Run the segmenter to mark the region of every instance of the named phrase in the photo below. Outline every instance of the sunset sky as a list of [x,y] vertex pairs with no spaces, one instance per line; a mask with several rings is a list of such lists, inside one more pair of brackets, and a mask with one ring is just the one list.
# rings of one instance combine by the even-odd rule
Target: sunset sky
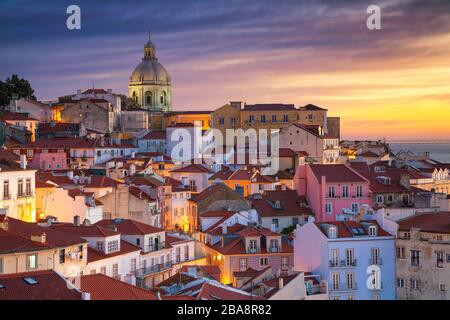
[[[293,103],[297,105],[312,103],[328,109],[330,116],[341,116],[343,138],[432,139],[450,139],[450,1],[377,0],[365,1],[336,0],[320,1],[259,0],[195,1],[185,0],[116,1],[2,1],[0,7],[0,79],[4,80],[13,73],[30,80],[40,101],[72,93],[92,86],[110,88],[119,93],[126,93],[129,75],[141,59],[150,29],[159,60],[171,74],[173,85],[173,110],[212,110],[232,100],[240,100],[250,103]],[[366,28],[366,7],[375,3],[382,7],[382,29],[373,31]],[[81,30],[69,31],[66,27],[66,7],[74,3],[81,7]]]

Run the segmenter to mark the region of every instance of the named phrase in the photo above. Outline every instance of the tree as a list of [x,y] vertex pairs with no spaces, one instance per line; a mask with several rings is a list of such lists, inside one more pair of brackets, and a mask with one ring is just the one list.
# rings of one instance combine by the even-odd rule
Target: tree
[[133,99],[125,95],[121,94],[117,95],[121,98],[121,103],[122,109],[139,109],[140,107]]
[[17,74],[13,74],[10,78],[7,78],[5,82],[0,81],[0,106],[4,106],[9,104],[9,103],[12,98],[13,94],[17,94],[18,98],[28,98],[36,101],[36,97],[34,95],[34,91],[27,79],[19,78]]

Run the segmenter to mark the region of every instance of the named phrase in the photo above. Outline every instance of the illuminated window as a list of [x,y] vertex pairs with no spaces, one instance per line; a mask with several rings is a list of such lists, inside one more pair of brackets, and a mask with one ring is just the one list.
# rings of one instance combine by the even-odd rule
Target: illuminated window
[[32,270],[37,268],[37,255],[35,254],[31,255],[28,255],[26,259],[27,263],[26,262],[27,270]]

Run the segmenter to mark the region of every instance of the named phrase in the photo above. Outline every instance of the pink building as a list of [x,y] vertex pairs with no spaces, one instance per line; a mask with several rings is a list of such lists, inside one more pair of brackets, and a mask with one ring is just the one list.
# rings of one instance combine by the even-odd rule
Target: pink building
[[43,171],[50,170],[63,170],[67,169],[67,156],[65,152],[43,152],[39,153],[35,153],[31,161],[31,163],[35,168],[39,168]]
[[300,196],[306,196],[313,211],[316,217],[316,221],[328,221],[343,220],[361,213],[364,207],[371,205],[371,197],[369,187],[369,181],[364,177],[354,170],[347,166],[339,164],[333,165],[326,165],[317,164],[313,165],[302,165],[298,166],[294,181],[297,192]]

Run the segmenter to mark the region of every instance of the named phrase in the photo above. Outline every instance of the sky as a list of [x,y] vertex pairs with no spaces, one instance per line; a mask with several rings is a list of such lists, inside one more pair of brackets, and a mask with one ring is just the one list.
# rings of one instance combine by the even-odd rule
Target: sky
[[[292,0],[226,0],[79,1],[41,1],[1,0],[0,5],[0,79],[4,80],[14,73],[30,81],[39,100],[48,100],[94,86],[126,94],[129,76],[143,56],[143,47],[150,31],[157,50],[157,56],[173,78],[173,110],[213,110],[231,101],[244,101],[249,104],[260,103],[292,103],[298,105],[314,104],[329,110],[329,116],[340,116],[343,139],[372,139],[409,140],[450,139],[450,0],[412,0],[367,1],[337,0],[296,1]],[[370,30],[366,27],[367,7],[373,4],[381,6],[381,30]],[[67,6],[77,4],[81,10],[81,30],[67,30]]]

